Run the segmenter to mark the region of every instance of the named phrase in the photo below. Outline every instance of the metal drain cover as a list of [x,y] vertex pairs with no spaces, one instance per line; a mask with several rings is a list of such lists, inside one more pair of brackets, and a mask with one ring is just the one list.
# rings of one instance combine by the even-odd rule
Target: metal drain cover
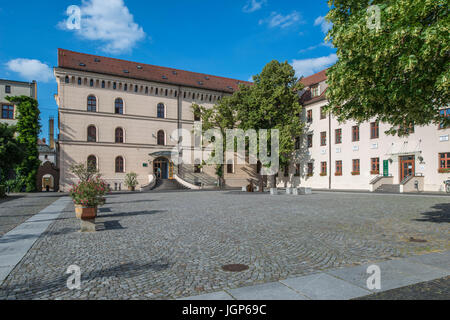
[[229,272],[241,272],[245,271],[249,269],[249,266],[241,264],[229,264],[231,265],[226,265],[222,267],[223,270]]

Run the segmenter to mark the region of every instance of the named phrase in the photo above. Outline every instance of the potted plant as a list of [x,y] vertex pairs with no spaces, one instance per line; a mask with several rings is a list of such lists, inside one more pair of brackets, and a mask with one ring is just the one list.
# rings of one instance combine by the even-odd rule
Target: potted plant
[[99,177],[96,177],[86,181],[81,181],[71,189],[69,193],[75,205],[75,210],[77,218],[84,220],[92,220],[97,216],[97,212],[98,206],[101,206],[105,204],[105,199],[104,197],[109,190],[105,182]]
[[129,191],[135,191],[136,186],[139,184],[139,183],[137,179],[137,174],[133,172],[129,173],[127,173],[125,178],[125,182],[124,182],[127,187],[128,187]]

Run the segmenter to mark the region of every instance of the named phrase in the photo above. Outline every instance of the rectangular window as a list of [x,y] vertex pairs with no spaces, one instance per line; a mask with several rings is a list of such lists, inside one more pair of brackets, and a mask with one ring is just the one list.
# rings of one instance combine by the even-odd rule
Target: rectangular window
[[318,97],[320,94],[320,89],[318,85],[311,87],[311,97]]
[[313,135],[311,134],[307,136],[307,142],[308,148],[312,148],[313,146]]
[[313,177],[314,171],[313,163],[308,163],[307,166],[307,170],[308,168],[307,174],[310,178],[312,175]]
[[336,161],[336,171],[335,175],[338,176],[342,176],[342,161]]
[[300,150],[301,148],[301,139],[300,137],[296,137],[295,142],[295,150]]
[[300,176],[300,164],[296,164],[295,169],[295,176],[298,177]]
[[376,175],[380,174],[380,158],[372,158],[371,161],[371,173],[372,175]]
[[[450,117],[450,108],[446,108],[448,109],[444,109],[440,110],[440,116],[443,118]],[[439,125],[439,129],[445,129],[446,127],[443,122]]]
[[5,93],[9,94],[10,92],[11,94],[11,86],[10,85],[6,85],[5,88]]
[[325,132],[321,132],[321,146],[326,146],[327,144],[327,133]]
[[450,170],[450,153],[440,153],[439,156],[439,168],[441,172],[449,172]]
[[337,144],[341,144],[342,142],[342,129],[336,129],[335,132],[335,143]]
[[227,164],[227,173],[229,174],[233,174],[234,172],[234,165],[232,164]]
[[360,127],[358,126],[353,126],[352,129],[352,141],[355,142],[360,141]]
[[3,105],[2,108],[2,119],[14,119],[14,106],[10,105]]
[[379,137],[379,123],[377,122],[372,122],[371,125],[371,139],[378,139]]
[[327,162],[321,162],[321,176],[326,176],[327,174]]
[[326,119],[327,115],[324,109],[325,109],[325,107],[321,107],[320,110],[320,119]]
[[360,173],[360,160],[358,159],[353,159],[352,175],[359,175]]
[[308,110],[307,113],[307,123],[312,123],[313,121],[313,115],[312,110]]

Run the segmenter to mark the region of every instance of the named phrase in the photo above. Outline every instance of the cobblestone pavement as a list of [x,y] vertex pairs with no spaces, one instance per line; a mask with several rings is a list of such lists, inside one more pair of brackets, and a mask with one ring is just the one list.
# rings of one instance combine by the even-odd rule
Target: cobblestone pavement
[[[322,270],[450,249],[449,234],[450,199],[445,197],[331,193],[316,193],[310,196],[271,196],[267,194],[251,194],[226,191],[222,192],[188,192],[145,194],[111,195],[97,220],[99,231],[93,234],[78,234],[79,222],[74,218],[73,206],[69,205],[60,217],[35,244],[0,287],[0,299],[173,299],[279,280],[293,276],[306,275]],[[82,289],[71,291],[66,288],[67,267],[74,264],[82,270]],[[223,272],[221,267],[227,264],[247,264],[250,270],[239,273]]]
[[2,236],[45,208],[58,199],[61,195],[53,193],[36,193],[34,194],[16,194],[0,200],[0,237]]
[[356,299],[354,300],[450,300],[450,277],[444,278],[422,283],[409,286],[397,289],[390,290],[385,292],[379,293]]

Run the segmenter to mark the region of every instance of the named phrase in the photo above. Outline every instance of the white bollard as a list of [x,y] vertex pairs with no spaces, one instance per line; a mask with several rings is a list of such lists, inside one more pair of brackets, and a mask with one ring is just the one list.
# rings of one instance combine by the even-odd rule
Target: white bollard
[[273,195],[278,195],[278,189],[276,188],[271,188],[270,190],[270,194]]
[[242,192],[247,192],[247,188],[246,187],[242,187]]
[[287,195],[291,195],[293,193],[292,188],[288,187],[286,189],[286,193]]
[[299,195],[299,189],[297,188],[293,188],[292,193],[294,195]]

